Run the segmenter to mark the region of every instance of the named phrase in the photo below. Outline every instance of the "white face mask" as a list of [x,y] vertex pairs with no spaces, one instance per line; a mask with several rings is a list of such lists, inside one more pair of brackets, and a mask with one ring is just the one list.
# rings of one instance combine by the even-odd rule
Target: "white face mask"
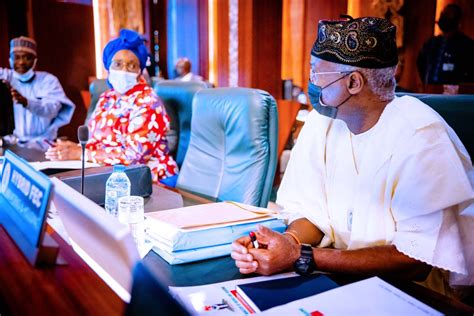
[[138,74],[125,71],[110,69],[108,79],[110,83],[114,89],[115,90],[121,94],[125,93],[132,88],[137,84],[137,80]]
[[22,74],[19,73],[14,70],[14,66],[13,61],[11,58],[9,60],[11,69],[13,69],[13,78],[14,78],[24,83],[30,81],[33,77],[35,74],[35,73],[34,69],[36,65],[37,59],[35,59],[33,64],[31,68],[26,72]]

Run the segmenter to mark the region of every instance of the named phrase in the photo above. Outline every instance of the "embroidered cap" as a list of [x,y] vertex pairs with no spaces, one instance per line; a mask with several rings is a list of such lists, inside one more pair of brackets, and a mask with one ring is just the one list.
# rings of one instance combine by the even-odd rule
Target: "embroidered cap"
[[374,17],[364,17],[355,19],[344,15],[350,20],[337,20],[333,21],[323,20],[319,21],[318,28],[318,35],[311,52],[312,55],[321,59],[336,63],[349,65],[364,68],[383,68],[397,65],[398,59],[396,40],[396,28],[391,22],[386,19]]
[[10,54],[14,53],[15,52],[25,52],[33,54],[35,56],[37,56],[37,45],[35,40],[31,38],[22,36],[21,37],[15,38],[10,41]]

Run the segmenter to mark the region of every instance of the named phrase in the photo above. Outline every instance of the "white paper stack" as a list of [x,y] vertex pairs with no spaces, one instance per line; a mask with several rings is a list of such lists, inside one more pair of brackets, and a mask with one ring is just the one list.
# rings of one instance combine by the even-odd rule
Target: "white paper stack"
[[[35,170],[39,170],[39,171],[47,169],[81,169],[82,167],[82,161],[80,160],[66,160],[62,161],[47,161],[29,162],[29,163]],[[100,165],[96,163],[86,162],[85,164],[85,168],[99,167]]]
[[277,217],[276,213],[266,209],[233,202],[219,202],[199,205],[177,209],[147,213],[147,235],[154,245],[153,250],[171,264],[179,264],[217,257],[228,255],[231,251],[231,243],[236,239],[246,235],[251,231],[255,230],[258,223],[283,233],[286,227],[283,220]]

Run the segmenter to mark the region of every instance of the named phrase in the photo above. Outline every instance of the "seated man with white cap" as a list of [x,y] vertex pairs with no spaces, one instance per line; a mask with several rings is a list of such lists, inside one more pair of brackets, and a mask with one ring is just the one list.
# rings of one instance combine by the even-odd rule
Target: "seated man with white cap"
[[67,98],[59,81],[55,76],[43,71],[35,71],[37,59],[36,43],[33,39],[25,37],[11,39],[10,46],[10,65],[12,69],[0,68],[0,79],[9,84],[11,93],[14,103],[14,117],[15,129],[13,135],[4,139],[11,143],[17,143],[22,146],[44,150],[50,146],[46,143],[55,139],[59,128],[69,123],[72,117],[75,107],[73,103]]

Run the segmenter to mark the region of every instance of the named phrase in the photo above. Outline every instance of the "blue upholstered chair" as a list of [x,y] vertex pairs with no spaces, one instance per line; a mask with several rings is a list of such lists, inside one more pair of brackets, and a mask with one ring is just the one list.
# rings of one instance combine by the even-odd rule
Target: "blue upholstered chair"
[[156,83],[154,86],[154,90],[164,103],[168,114],[170,118],[171,132],[167,136],[170,148],[173,148],[173,142],[177,144],[175,159],[179,167],[182,165],[189,143],[192,112],[192,103],[195,93],[200,90],[208,86],[203,82],[185,82],[170,80],[165,80]]
[[96,79],[90,84],[89,88],[90,96],[91,94],[90,104],[87,112],[86,121],[86,123],[94,111],[100,96],[105,91],[110,88],[108,84],[106,79]]
[[431,107],[441,115],[448,124],[452,127],[466,148],[469,153],[471,160],[474,159],[474,95],[453,95],[431,94],[417,94],[397,93],[398,96],[409,95],[416,97]]
[[177,187],[213,198],[217,200],[229,200],[246,203],[257,206],[266,207],[270,196],[277,162],[278,118],[276,103],[272,96],[261,90],[246,88],[217,88],[215,89],[203,89],[196,93],[193,102],[193,112],[190,143],[178,178]]

